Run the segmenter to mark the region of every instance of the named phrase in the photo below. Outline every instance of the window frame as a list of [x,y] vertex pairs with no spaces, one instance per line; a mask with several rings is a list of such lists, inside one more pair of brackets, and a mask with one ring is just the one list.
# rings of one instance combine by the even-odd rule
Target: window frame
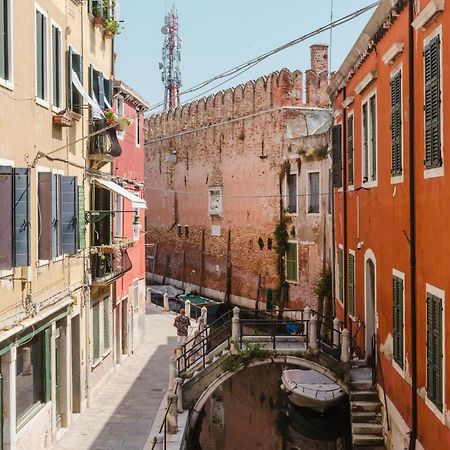
[[14,63],[13,59],[14,39],[13,40],[14,32],[13,9],[11,0],[3,0],[7,6],[6,26],[8,33],[8,39],[5,54],[5,58],[7,66],[6,72],[7,78],[0,77],[0,86],[4,87],[10,90],[14,90]]
[[[119,194],[115,194],[115,209],[116,207],[115,214],[115,236],[113,236],[113,238],[115,237],[120,239],[125,237],[123,233],[124,229],[123,224],[124,226],[124,220],[123,208],[124,202],[123,197]],[[120,234],[118,233],[119,229],[120,228]],[[120,227],[119,226],[120,223]]]
[[[347,280],[348,292],[348,312],[350,317],[356,318],[356,278],[356,253],[353,249],[349,249],[347,265],[348,265],[347,271],[347,275],[348,281]],[[352,285],[350,282],[350,262],[352,256],[353,262],[353,274]],[[353,295],[352,302],[351,301],[350,290],[352,286],[352,290],[353,288],[352,295]],[[345,288],[345,282],[343,288]],[[353,309],[353,311],[350,310]]]
[[[49,64],[49,21],[47,12],[35,2],[34,27],[34,39],[35,69],[35,100],[37,104],[48,109],[49,105],[49,72],[48,68]],[[36,17],[38,12],[42,15],[45,20],[45,38],[43,38],[45,45],[43,48],[44,65],[43,82],[43,86],[44,98],[39,97],[37,79],[38,81],[38,72],[37,41],[37,30]]]
[[291,284],[298,284],[299,282],[299,277],[298,256],[298,241],[292,240],[288,240],[287,243],[288,246],[293,245],[295,245],[295,249],[296,275],[296,279],[290,279],[288,275],[288,250],[286,250],[285,257],[285,272],[286,282],[290,283]]
[[[285,195],[284,208],[286,216],[297,216],[299,212],[299,201],[298,203],[299,197],[299,174],[297,169],[290,164],[289,165],[290,167],[288,172],[286,173],[284,182],[285,188]],[[290,201],[289,178],[294,175],[296,179],[296,187],[295,210],[293,213],[289,209]]]
[[[344,270],[343,266],[344,258],[343,259],[344,252],[344,248],[342,244],[338,244],[336,251],[336,271],[338,275],[336,278],[335,294],[335,298],[336,298],[342,307],[344,304],[344,276]],[[339,261],[340,253],[342,256],[342,263],[339,265]],[[342,275],[340,272],[340,266],[342,269]]]
[[[51,38],[50,50],[51,72],[51,82],[52,86],[51,95],[51,100],[52,110],[57,113],[64,109],[64,91],[63,84],[64,61],[63,38],[62,29],[52,18],[50,22]],[[59,97],[59,105],[55,105],[54,90],[55,83],[54,72],[54,61],[55,53],[53,37],[53,29],[57,30],[59,34],[60,39],[59,46],[60,44],[59,53],[59,68],[58,79],[59,87],[58,91]]]
[[[400,155],[401,173],[395,175],[392,173],[393,169],[393,162],[392,160],[393,152],[392,131],[391,134],[391,184],[398,184],[404,182],[404,140],[404,100],[403,89],[404,85],[403,74],[403,65],[401,62],[396,68],[391,71],[390,76],[390,91],[391,89],[391,84],[394,78],[400,73],[400,115],[401,125],[400,130],[401,136]],[[391,102],[391,131],[393,126],[392,121],[392,94],[390,94]]]
[[[425,51],[425,47],[435,38],[439,35],[440,37],[440,80],[440,95],[441,99],[440,104],[440,142],[441,146],[440,153],[442,163],[440,167],[426,168],[424,162],[424,179],[436,178],[444,176],[445,168],[445,162],[444,147],[445,149],[444,126],[443,93],[443,47],[443,40],[442,25],[439,25],[423,39],[423,51]],[[423,114],[423,137],[424,153],[423,155],[425,163],[426,157],[425,153],[426,149],[426,125],[425,108]],[[424,105],[425,103],[425,61],[423,55],[422,59],[423,71],[423,85]]]
[[[378,100],[377,89],[374,89],[368,93],[361,102],[361,149],[362,155],[361,162],[362,160],[361,173],[361,185],[364,187],[369,188],[378,186],[378,172],[379,168],[378,159],[378,143],[379,139],[378,128]],[[364,170],[366,159],[364,148],[364,106],[367,105],[367,117],[368,121],[367,126],[368,150],[367,155],[368,161],[367,160],[368,176],[367,180],[364,179]],[[371,117],[370,102],[373,97],[375,97],[375,135],[376,141],[374,150],[371,139],[372,133],[372,124]],[[376,168],[375,166],[375,179],[370,179],[373,171],[373,157],[375,151]]]
[[[321,170],[308,170],[307,172],[306,201],[306,214],[309,216],[320,216],[322,211],[321,200]],[[318,212],[310,212],[311,200],[311,174],[318,174]],[[298,198],[298,193],[297,196]]]
[[138,148],[140,148],[141,144],[141,134],[140,130],[141,122],[141,118],[140,120],[141,115],[139,111],[137,110],[136,109],[135,126],[135,146]]
[[[403,318],[402,319],[403,326],[402,329],[402,367],[395,359],[394,351],[393,349],[392,365],[397,372],[405,379],[405,370],[406,352],[405,324],[406,315],[405,314],[405,274],[399,270],[393,269],[392,272],[392,281],[395,278],[402,281],[402,311]],[[392,335],[394,339],[394,315],[392,324],[393,326],[392,331]],[[394,292],[392,292],[392,300],[394,303]],[[395,305],[393,303],[393,314]]]
[[[348,112],[347,117],[347,143],[346,147],[347,155],[347,187],[348,191],[354,190],[355,182],[355,117],[353,109]],[[352,120],[352,183],[349,182],[350,167],[349,166],[349,155],[348,157],[349,151],[348,147],[349,145],[349,137],[350,135],[349,131],[350,117]]]
[[[122,94],[118,94],[116,98],[116,108],[117,114],[120,118],[120,116],[124,116],[125,106],[125,100],[123,95]],[[119,140],[123,140],[126,132],[126,130],[120,131],[118,129],[117,134]]]

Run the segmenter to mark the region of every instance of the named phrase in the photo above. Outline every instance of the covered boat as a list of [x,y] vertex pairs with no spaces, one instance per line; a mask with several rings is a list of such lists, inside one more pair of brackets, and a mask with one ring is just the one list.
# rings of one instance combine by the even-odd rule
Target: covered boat
[[326,376],[314,370],[306,369],[287,369],[283,371],[281,380],[282,382],[281,388],[287,393],[289,401],[300,407],[305,407],[322,414],[336,407],[345,399],[346,395],[340,386]]

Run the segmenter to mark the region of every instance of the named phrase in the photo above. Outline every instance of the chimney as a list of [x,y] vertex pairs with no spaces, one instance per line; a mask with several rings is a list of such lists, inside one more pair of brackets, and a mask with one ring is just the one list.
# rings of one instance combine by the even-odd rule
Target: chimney
[[328,97],[326,93],[329,81],[328,76],[328,45],[315,44],[310,47],[311,61],[311,68],[306,71],[306,102],[309,106],[326,107],[328,104]]

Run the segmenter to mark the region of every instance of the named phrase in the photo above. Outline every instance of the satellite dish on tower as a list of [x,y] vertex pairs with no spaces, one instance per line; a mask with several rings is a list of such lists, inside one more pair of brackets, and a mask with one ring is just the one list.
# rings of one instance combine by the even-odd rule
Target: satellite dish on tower
[[169,28],[168,30],[167,26],[163,26],[161,29],[161,33],[165,35],[167,35],[169,32]]

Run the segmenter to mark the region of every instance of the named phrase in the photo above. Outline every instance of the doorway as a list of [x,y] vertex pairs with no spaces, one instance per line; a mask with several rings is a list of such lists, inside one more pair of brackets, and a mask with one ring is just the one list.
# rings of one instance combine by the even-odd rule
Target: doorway
[[72,328],[72,398],[72,409],[73,413],[80,413],[81,411],[82,398],[81,397],[81,363],[80,340],[80,316],[78,315],[71,319],[72,323],[71,330]]
[[375,259],[370,256],[366,257],[365,266],[365,351],[367,362],[371,365],[375,360],[376,354],[374,343],[376,332],[376,268],[374,260]]
[[121,304],[122,306],[122,352],[124,355],[128,355],[129,351],[128,341],[129,339],[129,329],[128,306],[128,298],[124,298]]

